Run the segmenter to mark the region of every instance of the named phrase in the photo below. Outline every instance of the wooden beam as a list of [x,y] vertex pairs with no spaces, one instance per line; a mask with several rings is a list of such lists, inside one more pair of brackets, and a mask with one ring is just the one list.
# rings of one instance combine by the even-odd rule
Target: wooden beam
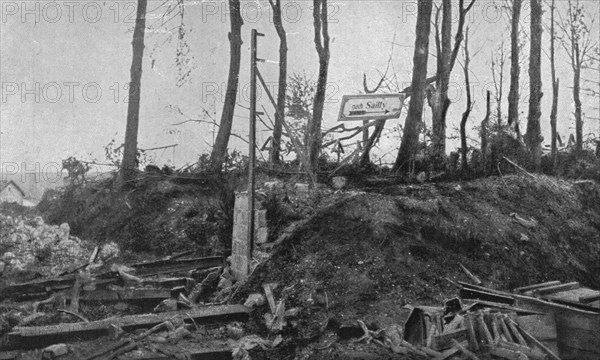
[[550,281],[542,283],[529,285],[527,286],[521,287],[514,289],[514,292],[517,292],[523,294],[530,291],[545,287],[557,285],[562,284],[560,283],[562,282],[554,280],[556,281]]
[[145,328],[150,328],[179,315],[186,321],[193,321],[198,324],[205,324],[226,321],[247,320],[251,310],[241,305],[220,305],[185,311],[123,316],[85,323],[77,323],[30,327],[14,327],[10,333],[6,334],[0,346],[3,350],[28,349],[43,347],[56,343],[72,341],[76,339],[92,339],[108,335],[112,324],[116,325],[127,331]]
[[535,295],[542,296],[563,291],[571,290],[579,288],[580,286],[578,282],[571,282],[569,283],[555,285],[537,289],[533,292]]

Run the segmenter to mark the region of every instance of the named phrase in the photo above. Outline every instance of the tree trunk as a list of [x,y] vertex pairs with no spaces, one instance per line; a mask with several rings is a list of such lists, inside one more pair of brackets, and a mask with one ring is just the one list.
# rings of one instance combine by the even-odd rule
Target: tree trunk
[[556,167],[557,161],[557,113],[558,99],[559,81],[556,77],[555,60],[555,22],[554,18],[555,4],[555,0],[552,0],[551,7],[551,15],[550,38],[551,46],[550,53],[551,71],[552,81],[553,97],[550,117],[551,131],[551,154],[553,167]]
[[126,187],[134,177],[138,166],[137,161],[137,142],[139,123],[140,95],[141,91],[141,81],[143,60],[146,17],[147,0],[138,0],[136,20],[132,43],[133,54],[130,72],[129,98],[125,139],[123,157],[118,185],[121,189]]
[[510,86],[508,98],[509,103],[508,114],[508,121],[509,125],[514,125],[516,130],[519,131],[519,77],[520,73],[519,56],[519,23],[521,8],[521,0],[513,0],[513,7],[511,23],[511,57]]
[[230,138],[236,102],[239,79],[239,75],[241,59],[241,48],[242,42],[241,31],[243,24],[243,20],[241,16],[240,0],[229,0],[230,12],[230,26],[231,30],[228,35],[230,46],[230,63],[226,93],[218,133],[210,156],[211,170],[217,172],[221,170],[226,159],[229,139]]
[[418,4],[418,12],[416,28],[415,51],[414,49],[412,83],[411,88],[412,92],[406,121],[403,133],[402,141],[393,170],[407,169],[410,161],[413,159],[418,147],[418,126],[422,120],[425,84],[429,51],[429,38],[432,7],[432,0],[420,0]]
[[323,111],[326,93],[329,59],[330,59],[329,44],[330,40],[328,32],[328,21],[327,0],[313,0],[314,39],[315,45],[319,59],[319,77],[317,83],[313,109],[313,118],[309,125],[308,134],[309,134],[308,143],[309,160],[313,171],[317,169],[321,143],[321,130]]
[[542,24],[542,5],[541,0],[530,0],[531,8],[531,15],[530,30],[531,34],[529,68],[530,88],[529,108],[526,138],[525,139],[531,158],[536,169],[539,169],[541,163],[542,145],[543,138],[541,134],[541,128],[540,124],[541,110],[540,106],[542,95],[541,62]]
[[[444,108],[449,105],[448,92],[450,72],[451,72],[450,64],[452,52],[451,45],[451,41],[452,5],[450,0],[443,0],[442,9],[441,46],[439,47],[436,86],[436,93],[431,99],[430,105],[432,109],[432,140],[433,162],[436,168],[440,167],[445,157],[446,131],[446,123],[444,113],[448,110]],[[436,39],[440,36],[436,34]]]
[[270,153],[270,159],[271,163],[276,164],[280,162],[280,150],[282,134],[282,130],[285,113],[285,106],[287,83],[287,54],[288,50],[286,33],[283,25],[281,9],[281,0],[269,0],[273,11],[273,18],[274,26],[280,39],[279,54],[279,77],[278,84],[277,107],[277,112],[275,116],[275,120]]
[[464,170],[468,169],[467,153],[468,151],[466,133],[466,124],[470,114],[472,107],[472,103],[470,86],[469,73],[469,66],[470,60],[468,48],[468,27],[467,32],[465,36],[464,53],[464,57],[465,57],[463,70],[464,70],[465,83],[466,95],[467,99],[466,104],[466,108],[462,115],[460,126],[461,146],[461,154],[462,166]]
[[488,160],[487,156],[488,152],[488,134],[489,120],[491,113],[490,97],[491,95],[490,91],[487,91],[486,104],[486,114],[481,124],[480,136],[481,140],[481,150],[484,166],[484,172],[487,173],[487,168]]
[[579,63],[576,68],[574,72],[573,89],[573,97],[575,105],[575,114],[576,136],[576,151],[580,153],[583,149],[583,132],[582,105],[580,97],[581,68],[581,63]]
[[[386,120],[379,120],[375,126],[373,133],[368,137],[365,142],[363,139],[364,144],[363,151],[360,158],[360,163],[359,161],[360,166],[365,167],[369,166],[370,162],[370,151],[379,139],[385,126]],[[367,133],[368,135],[368,128]]]

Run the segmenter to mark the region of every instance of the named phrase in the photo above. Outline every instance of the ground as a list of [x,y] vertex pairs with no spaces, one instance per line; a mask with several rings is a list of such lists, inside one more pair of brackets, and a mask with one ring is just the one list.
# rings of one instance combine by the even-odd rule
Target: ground
[[[289,181],[275,191],[262,188],[272,230],[269,238],[275,242],[270,258],[257,266],[246,283],[241,285],[230,301],[243,303],[249,294],[262,291],[262,284],[275,282],[274,298],[285,299],[286,309],[299,308],[300,314],[282,330],[284,342],[273,350],[251,351],[252,359],[332,359],[336,358],[377,359],[399,358],[381,346],[338,339],[335,330],[362,319],[372,330],[405,323],[408,312],[406,305],[439,305],[456,295],[456,281],[470,281],[458,264],[463,265],[481,278],[485,286],[506,289],[550,280],[577,281],[594,288],[600,288],[600,186],[592,181],[576,182],[540,175],[522,174],[459,182],[433,184],[370,186],[341,190],[320,187],[310,192],[297,191]],[[169,205],[162,208],[165,214],[150,224],[145,233],[152,233],[152,223],[164,230],[164,223],[176,224],[203,216],[202,198],[194,197],[194,204],[183,210],[169,211]],[[245,327],[246,332],[272,339],[276,336],[266,328],[263,315],[269,311],[267,305],[259,307]],[[186,203],[195,192],[192,184],[174,184],[180,191],[167,190],[169,204]],[[131,204],[135,214],[137,203],[146,204],[138,197]],[[159,185],[152,185],[150,193],[157,197]],[[98,228],[101,224],[90,219],[90,228]]]

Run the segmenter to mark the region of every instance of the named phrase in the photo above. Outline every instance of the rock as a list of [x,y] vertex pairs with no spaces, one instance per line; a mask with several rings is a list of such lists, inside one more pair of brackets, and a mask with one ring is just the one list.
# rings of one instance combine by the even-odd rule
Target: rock
[[178,308],[177,300],[172,298],[171,298],[163,300],[159,305],[158,305],[154,308],[153,312],[159,312],[176,311]]
[[252,293],[254,294],[250,294],[246,301],[245,300],[244,306],[251,308],[264,305],[265,303],[265,298],[262,294],[256,293]]
[[110,337],[114,340],[118,340],[125,332],[124,331],[120,326],[113,324],[112,323],[109,329],[109,333]]
[[42,356],[41,359],[44,360],[50,360],[68,354],[69,350],[68,346],[66,344],[62,343],[61,344],[57,344],[46,347],[42,352]]
[[116,243],[112,242],[105,244],[102,247],[98,256],[99,260],[104,261],[114,257],[118,257],[120,252],[119,247]]
[[297,183],[294,186],[297,191],[300,192],[308,192],[309,188],[309,184]]
[[283,187],[283,183],[281,181],[275,180],[277,181],[272,181],[266,182],[264,183],[264,187],[270,190],[281,188]]
[[347,185],[347,178],[342,176],[337,176],[332,178],[332,184],[334,189],[342,189],[346,187]]
[[183,326],[181,326],[176,329],[176,330],[169,334],[169,340],[177,341],[178,340],[191,337],[192,333]]

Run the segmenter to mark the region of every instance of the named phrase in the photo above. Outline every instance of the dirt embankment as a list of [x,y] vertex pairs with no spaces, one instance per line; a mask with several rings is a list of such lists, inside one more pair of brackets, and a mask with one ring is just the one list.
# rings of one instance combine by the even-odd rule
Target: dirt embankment
[[389,187],[376,192],[352,195],[318,212],[278,245],[272,258],[259,266],[239,293],[239,300],[252,291],[260,291],[261,284],[271,282],[280,284],[275,296],[281,296],[282,289],[287,288],[289,307],[304,306],[307,319],[298,329],[298,338],[319,338],[318,323],[332,317],[342,322],[360,319],[381,327],[394,323],[401,324],[406,311],[401,308],[406,304],[440,305],[443,300],[455,295],[457,290],[450,281],[470,281],[457,264],[462,264],[476,274],[489,286],[504,289],[550,280],[575,280],[596,288],[600,286],[600,187],[593,183],[579,184],[537,175],[533,178],[514,176],[484,179],[471,182]]

